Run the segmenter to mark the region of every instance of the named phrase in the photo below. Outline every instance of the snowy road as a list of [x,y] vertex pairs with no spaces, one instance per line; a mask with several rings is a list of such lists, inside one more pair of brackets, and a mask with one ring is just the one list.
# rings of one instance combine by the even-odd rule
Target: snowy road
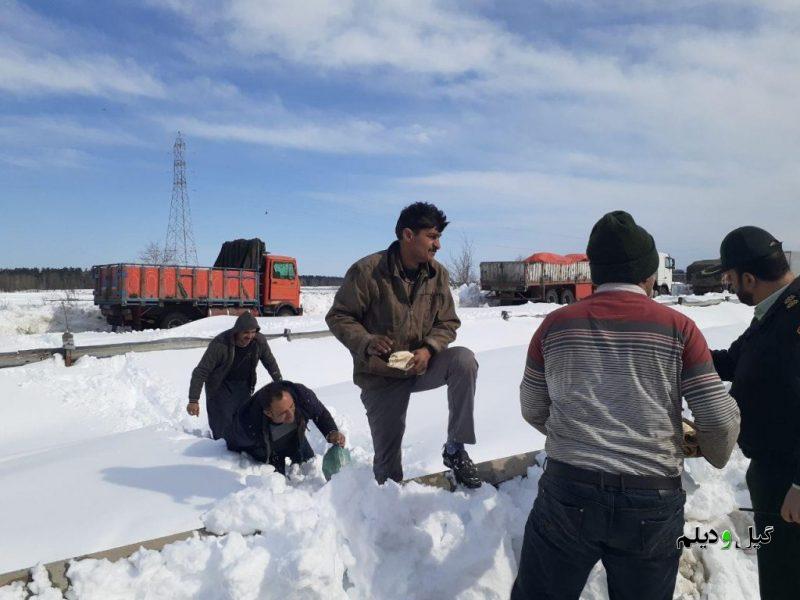
[[[291,593],[308,598],[438,598],[460,578],[467,583],[451,597],[504,597],[513,578],[521,532],[535,492],[536,477],[469,494],[373,485],[369,470],[371,442],[357,388],[352,384],[350,355],[332,338],[271,344],[285,376],[313,387],[347,435],[358,465],[324,487],[317,463],[303,468],[292,485],[207,438],[207,420],[191,418],[184,411],[190,373],[203,350],[163,351],[101,359],[85,358],[69,369],[59,359],[0,372],[0,490],[1,572],[203,526],[222,532],[264,532],[246,540],[234,534],[215,540],[192,540],[174,544],[161,553],[148,552],[114,566],[95,561],[78,562],[71,572],[78,597],[129,597],[169,578],[177,583],[152,597],[282,597],[271,575],[291,573],[296,580]],[[463,322],[457,343],[474,349],[480,365],[476,410],[478,444],[471,453],[476,461],[542,448],[544,439],[519,417],[518,392],[528,340],[552,305],[529,305],[511,309],[516,318],[502,320],[498,308],[458,308]],[[738,453],[722,473],[709,468],[701,461],[688,461],[692,487],[687,506],[687,527],[700,523],[746,531],[747,517],[735,511],[737,502],[749,502],[742,482],[746,462]],[[755,588],[754,558],[711,551],[685,551],[677,597],[750,598]],[[403,457],[407,477],[442,469],[440,455],[446,427],[446,398],[443,388],[412,397]],[[697,321],[713,348],[725,346],[747,326],[753,310],[731,302],[712,307],[677,307]],[[233,325],[233,317],[213,317],[167,332],[113,333],[88,331],[78,333],[78,344],[161,337],[213,335]],[[312,292],[314,310],[302,318],[259,320],[264,331],[321,329],[332,291]],[[37,346],[61,336],[56,330],[20,334],[9,320],[22,318],[19,309],[3,309],[0,302],[0,331],[15,331],[0,339],[0,348]],[[599,567],[583,597],[605,598]],[[326,446],[314,429],[311,442],[319,452]],[[0,596],[20,593],[19,587],[0,590]],[[269,381],[266,372],[259,366],[259,385]],[[409,587],[409,581],[427,581],[423,589]],[[318,554],[331,558],[320,565]]]

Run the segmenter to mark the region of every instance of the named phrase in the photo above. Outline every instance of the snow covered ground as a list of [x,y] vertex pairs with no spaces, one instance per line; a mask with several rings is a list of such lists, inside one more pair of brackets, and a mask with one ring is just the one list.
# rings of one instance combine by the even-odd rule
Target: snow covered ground
[[[209,439],[206,417],[192,418],[184,413],[190,373],[202,354],[202,349],[130,354],[107,359],[84,358],[68,369],[60,358],[0,372],[0,573],[203,526],[224,536],[175,542],[161,552],[143,551],[115,564],[91,559],[72,563],[73,598],[505,598],[513,580],[524,524],[536,493],[539,470],[502,486],[452,494],[418,485],[377,487],[371,477],[371,439],[357,389],[351,382],[350,355],[332,338],[294,341],[278,340],[271,344],[285,376],[313,387],[347,435],[356,463],[325,486],[318,461],[293,470],[291,482],[225,449],[224,443]],[[482,306],[475,288],[459,291],[462,324],[457,343],[474,349],[480,365],[476,410],[478,444],[470,452],[477,461],[543,448],[543,438],[519,417],[518,392],[528,341],[541,320],[556,305],[532,304],[504,309]],[[746,539],[749,519],[735,507],[750,505],[743,479],[747,461],[737,452],[724,470],[718,472],[701,460],[687,461],[687,531],[700,527],[728,528]],[[757,596],[755,558],[746,553],[694,547],[684,551],[676,598],[749,599]],[[45,300],[61,293],[0,294],[0,351],[60,344],[59,314]],[[413,396],[404,444],[404,463],[407,477],[442,470],[440,455],[446,427],[446,397],[443,388]],[[110,333],[90,303],[75,303],[68,316],[78,344],[215,334],[233,325],[233,317],[212,317],[169,331]],[[698,322],[712,347],[725,347],[748,325],[753,310],[732,301],[710,307],[675,306]],[[263,331],[322,329],[335,288],[306,288],[303,295],[304,317],[259,319]],[[597,566],[583,596],[587,599],[607,598],[602,568]],[[29,590],[44,597],[60,597],[40,571]],[[25,588],[17,584],[0,589],[0,598],[24,598]],[[311,444],[321,453],[327,445],[312,426]],[[259,365],[259,384],[270,380]],[[509,320],[500,319],[501,309],[510,311]]]

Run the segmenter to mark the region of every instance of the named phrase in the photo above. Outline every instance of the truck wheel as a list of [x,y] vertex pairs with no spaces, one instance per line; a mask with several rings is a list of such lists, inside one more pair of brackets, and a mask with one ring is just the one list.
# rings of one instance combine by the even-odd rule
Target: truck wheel
[[285,307],[280,308],[276,314],[276,316],[281,317],[291,316],[295,316],[296,314],[293,309],[287,306],[283,306]]
[[561,299],[561,303],[567,305],[571,304],[575,302],[575,297],[572,291],[568,289],[562,290]]
[[546,303],[557,304],[559,303],[559,298],[557,289],[550,289],[545,293],[544,300]]
[[670,290],[668,286],[666,285],[662,285],[660,291],[661,294],[664,295],[670,295]]
[[159,322],[161,329],[169,329],[181,326],[189,322],[189,319],[187,315],[179,311],[172,311],[164,315]]

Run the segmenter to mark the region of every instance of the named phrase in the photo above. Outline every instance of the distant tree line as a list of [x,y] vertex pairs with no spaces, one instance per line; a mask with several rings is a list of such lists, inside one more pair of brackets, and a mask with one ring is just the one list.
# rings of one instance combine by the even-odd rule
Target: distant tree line
[[343,277],[335,276],[313,275],[300,275],[300,280],[301,286],[339,286],[343,283],[344,279]]
[[28,268],[0,269],[0,291],[6,292],[28,290],[84,289],[93,288],[94,284],[90,270],[78,268],[62,267],[64,268]]

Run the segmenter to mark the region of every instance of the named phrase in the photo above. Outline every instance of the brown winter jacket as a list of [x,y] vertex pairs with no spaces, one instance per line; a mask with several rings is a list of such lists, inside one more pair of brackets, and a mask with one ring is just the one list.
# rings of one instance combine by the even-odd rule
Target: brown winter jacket
[[[212,395],[220,386],[232,368],[235,355],[235,334],[239,331],[251,329],[260,330],[256,319],[249,313],[243,313],[237,320],[233,328],[225,331],[215,337],[210,343],[199,363],[192,373],[189,392],[189,400],[198,400],[204,383],[206,387],[206,396]],[[256,384],[256,367],[259,359],[274,381],[282,378],[277,362],[273,355],[265,337],[257,332],[255,337],[250,344],[250,350],[249,356],[251,361],[250,378],[250,384],[251,394]]]
[[399,242],[394,242],[388,249],[362,258],[350,267],[326,317],[326,322],[335,337],[351,351],[354,363],[354,382],[363,389],[376,389],[387,385],[398,378],[414,377],[412,373],[388,367],[386,357],[368,356],[366,350],[371,339],[377,335],[387,335],[393,342],[393,351],[406,350],[411,351],[426,346],[434,353],[444,350],[455,338],[460,322],[456,314],[446,269],[435,260],[420,267],[413,294],[410,298],[401,273],[399,254]]

